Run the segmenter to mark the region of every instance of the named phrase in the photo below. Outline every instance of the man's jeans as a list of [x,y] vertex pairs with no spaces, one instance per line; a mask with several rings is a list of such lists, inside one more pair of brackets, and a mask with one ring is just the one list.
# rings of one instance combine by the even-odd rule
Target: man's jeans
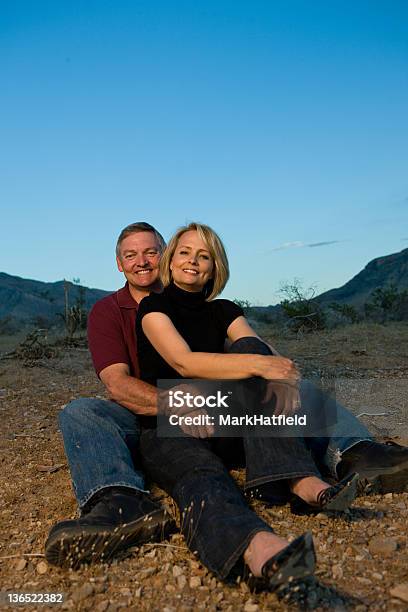
[[139,447],[140,430],[138,416],[115,402],[102,399],[81,398],[68,403],[60,414],[58,419],[64,442],[65,451],[69,465],[75,493],[80,509],[82,509],[88,501],[97,491],[109,486],[124,486],[141,491],[145,490],[144,476],[141,469]]
[[[80,398],[69,403],[59,415],[59,425],[63,436],[66,455],[69,464],[75,492],[80,509],[99,490],[109,486],[125,486],[137,490],[145,491],[144,477],[140,467],[140,455],[138,451],[138,444],[140,432],[138,418],[134,413],[112,401],[88,398]],[[360,441],[372,439],[367,429],[343,406],[337,404],[337,422],[330,432],[322,432],[321,436],[308,438],[306,442],[320,471],[327,472],[336,478],[336,466],[344,452]],[[264,353],[266,345],[252,338],[236,341],[231,348],[233,352],[254,353]],[[309,385],[307,395],[301,402],[309,404],[311,411],[315,402],[322,403],[322,391]]]

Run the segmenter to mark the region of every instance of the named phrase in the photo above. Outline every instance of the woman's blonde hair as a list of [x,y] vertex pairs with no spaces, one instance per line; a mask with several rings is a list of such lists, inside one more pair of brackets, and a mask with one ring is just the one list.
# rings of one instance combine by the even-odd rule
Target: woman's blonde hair
[[172,280],[172,274],[170,269],[170,265],[179,240],[182,235],[189,231],[197,231],[200,237],[206,245],[214,262],[213,276],[208,282],[205,288],[207,295],[205,300],[210,301],[222,292],[229,278],[229,265],[225,249],[223,244],[216,232],[206,225],[194,222],[189,223],[191,224],[179,228],[169,241],[160,261],[160,274],[161,280],[164,286],[168,286]]

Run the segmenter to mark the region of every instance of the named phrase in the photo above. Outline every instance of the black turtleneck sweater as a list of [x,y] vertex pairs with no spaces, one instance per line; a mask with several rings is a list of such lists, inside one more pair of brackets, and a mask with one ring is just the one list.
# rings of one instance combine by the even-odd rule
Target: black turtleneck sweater
[[172,368],[166,362],[155,349],[144,334],[141,323],[143,316],[151,312],[160,312],[166,314],[193,352],[223,353],[228,326],[239,316],[243,315],[242,309],[230,300],[219,299],[207,302],[202,292],[187,292],[172,283],[160,294],[152,293],[141,301],[137,314],[136,323],[137,347],[141,379],[154,385],[158,379],[169,379],[180,378],[180,374]]

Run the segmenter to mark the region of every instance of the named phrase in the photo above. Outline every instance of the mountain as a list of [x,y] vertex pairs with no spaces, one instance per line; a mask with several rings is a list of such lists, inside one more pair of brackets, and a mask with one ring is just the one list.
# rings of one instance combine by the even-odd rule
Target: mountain
[[[58,313],[64,313],[65,307],[64,281],[59,281],[52,283],[48,283],[34,280],[26,279],[0,272],[0,328],[8,328],[6,331],[30,324],[42,322],[52,324],[59,320]],[[85,307],[88,311],[96,301],[109,294],[111,292],[83,287],[69,282],[69,306],[73,306],[83,290],[84,294]]]
[[[0,333],[4,333],[29,324],[40,326],[47,323],[52,324],[60,320],[57,314],[65,311],[64,281],[49,283],[12,276],[5,273],[0,273]],[[333,289],[321,294],[315,298],[323,307],[333,302],[348,304],[359,307],[369,300],[370,295],[376,288],[394,285],[400,290],[408,289],[408,247],[401,252],[377,258],[368,263],[365,268],[349,281],[341,287]],[[109,294],[110,292],[69,283],[69,306],[74,305],[82,290],[84,293],[85,307],[88,311],[96,301]],[[269,306],[267,307],[254,307],[252,311],[260,317],[266,314],[278,314],[281,306]]]
[[342,286],[328,291],[319,295],[316,299],[322,306],[327,305],[332,302],[336,302],[344,304],[349,304],[358,307],[363,305],[369,298],[372,292],[379,287],[383,288],[391,285],[395,285],[399,291],[408,289],[408,248],[398,253],[376,258],[368,263],[363,270]]

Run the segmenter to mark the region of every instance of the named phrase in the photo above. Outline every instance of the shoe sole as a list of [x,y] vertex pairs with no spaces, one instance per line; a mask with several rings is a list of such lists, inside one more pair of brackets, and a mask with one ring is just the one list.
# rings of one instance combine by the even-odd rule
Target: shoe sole
[[[269,590],[274,591],[287,586],[292,582],[301,580],[314,574],[316,561],[316,557],[314,549],[313,540],[311,532],[306,532],[305,534],[293,542],[283,551],[275,557],[275,561],[278,565],[277,570],[270,576],[266,579]],[[279,556],[288,556],[279,565]]]
[[291,512],[296,515],[301,515],[312,516],[320,513],[329,512],[343,512],[349,508],[358,494],[358,488],[360,480],[359,474],[354,474],[338,493],[325,504],[322,506],[310,504],[300,499],[296,499],[291,502]]
[[174,522],[168,515],[164,515],[162,509],[149,514],[142,519],[116,527],[113,531],[100,529],[96,526],[85,527],[80,530],[74,526],[52,536],[47,541],[45,547],[45,555],[48,562],[59,567],[77,569],[84,563],[100,563],[107,562],[118,553],[132,546],[140,546],[146,543],[165,539],[175,530]]
[[338,512],[347,510],[355,499],[357,495],[360,476],[359,474],[355,474],[345,486],[337,495],[330,500],[328,502],[320,511],[333,511]]

